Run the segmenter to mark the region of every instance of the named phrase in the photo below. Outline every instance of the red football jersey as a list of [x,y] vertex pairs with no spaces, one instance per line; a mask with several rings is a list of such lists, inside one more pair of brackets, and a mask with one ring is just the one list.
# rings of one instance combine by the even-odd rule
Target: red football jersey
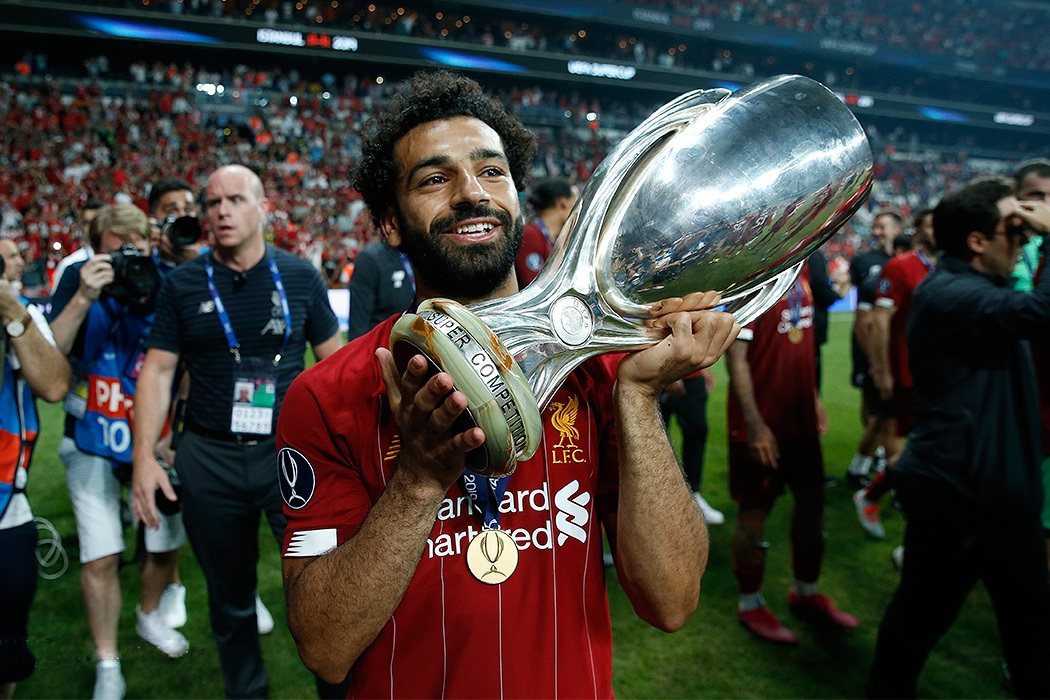
[[896,309],[890,321],[889,356],[894,385],[906,387],[914,387],[910,368],[906,332],[910,312],[911,300],[915,289],[932,267],[930,259],[924,254],[917,251],[912,251],[893,258],[884,267],[876,288],[876,305]]
[[[351,697],[611,697],[612,639],[602,557],[602,518],[616,509],[618,475],[617,445],[611,401],[613,380],[609,363],[596,359],[575,370],[542,413],[544,433],[537,455],[519,464],[500,503],[501,529],[510,532],[519,547],[519,564],[511,577],[497,586],[480,583],[468,570],[464,552],[481,525],[459,483],[448,491],[407,591],[385,627],[352,667]],[[373,350],[388,345],[393,318],[301,374],[288,391],[278,426],[279,474],[288,522],[282,556],[318,556],[353,537],[383,492],[397,464],[400,444]]]
[[523,288],[535,278],[551,253],[553,246],[541,220],[535,219],[525,226],[523,232],[523,240],[515,261],[515,270],[518,281],[519,288]]
[[[759,412],[778,440],[811,437],[818,434],[815,400],[816,385],[815,340],[813,326],[813,299],[808,276],[808,269],[804,269],[794,288],[771,308],[741,331],[740,339],[748,341],[747,356]],[[731,384],[728,401],[729,438],[730,442],[747,442],[747,430],[741,407]]]

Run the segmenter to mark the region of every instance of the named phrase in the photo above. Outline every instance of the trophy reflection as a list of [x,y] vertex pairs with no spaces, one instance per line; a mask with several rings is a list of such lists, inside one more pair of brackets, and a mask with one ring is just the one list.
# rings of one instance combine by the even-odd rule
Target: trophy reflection
[[872,183],[872,157],[863,130],[847,107],[822,85],[802,76],[778,76],[731,94],[726,90],[695,90],[661,107],[626,137],[595,171],[578,200],[543,270],[527,288],[509,297],[464,306],[447,299],[429,299],[397,321],[391,335],[391,348],[402,371],[410,356],[420,352],[453,377],[457,388],[467,396],[469,417],[486,432],[486,443],[468,456],[468,466],[484,476],[504,476],[536,452],[542,434],[541,411],[570,372],[586,360],[601,353],[642,349],[661,339],[646,323],[656,302],[709,290],[720,292],[726,309],[745,325],[776,302],[794,282],[806,258],[848,220],[866,198]]

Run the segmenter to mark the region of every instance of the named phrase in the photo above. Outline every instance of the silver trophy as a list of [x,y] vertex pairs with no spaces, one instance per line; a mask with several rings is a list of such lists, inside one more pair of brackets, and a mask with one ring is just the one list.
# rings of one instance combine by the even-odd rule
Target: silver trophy
[[655,303],[701,291],[720,291],[726,309],[742,324],[750,323],[791,288],[806,258],[851,217],[869,193],[873,177],[871,152],[862,128],[845,105],[821,84],[801,76],[778,76],[733,93],[723,89],[690,91],[660,108],[626,137],[596,170],[583,191],[544,268],[527,288],[509,297],[464,306],[448,299],[425,300],[415,314],[406,314],[394,325],[390,344],[401,369],[412,354],[421,353],[454,378],[456,387],[467,395],[469,418],[486,432],[486,443],[468,456],[469,466],[484,476],[503,476],[536,452],[542,435],[541,412],[568,374],[587,359],[602,353],[645,348],[664,337],[645,324]]

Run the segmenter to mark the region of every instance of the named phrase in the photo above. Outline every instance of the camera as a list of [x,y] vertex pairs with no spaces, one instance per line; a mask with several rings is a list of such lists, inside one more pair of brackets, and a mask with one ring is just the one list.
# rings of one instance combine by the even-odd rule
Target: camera
[[159,274],[151,257],[142,254],[134,245],[126,244],[117,251],[110,254],[110,262],[114,271],[114,281],[104,287],[103,292],[109,296],[125,302],[141,299],[150,295],[159,283]]
[[185,216],[177,217],[171,214],[161,224],[162,233],[171,243],[173,247],[179,248],[195,244],[200,240],[202,229],[199,219],[194,216]]
[[155,493],[155,504],[159,512],[165,515],[175,515],[180,511],[181,507],[182,485],[177,473],[174,468],[167,464],[162,460],[158,460],[165,471],[176,495],[176,501],[169,500],[159,488]]

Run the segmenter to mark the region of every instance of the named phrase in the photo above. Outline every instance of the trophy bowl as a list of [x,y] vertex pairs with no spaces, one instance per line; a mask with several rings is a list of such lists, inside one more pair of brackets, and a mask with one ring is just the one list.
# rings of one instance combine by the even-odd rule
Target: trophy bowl
[[725,90],[695,90],[670,101],[633,130],[595,170],[570,215],[544,268],[530,285],[512,296],[464,306],[447,299],[426,300],[414,314],[406,314],[394,325],[390,344],[400,368],[416,352],[427,356],[434,369],[448,372],[468,398],[468,420],[484,429],[487,442],[468,456],[469,467],[483,476],[504,476],[536,452],[542,431],[540,412],[573,368],[597,354],[646,348],[667,334],[646,324],[658,302],[702,291],[719,291],[724,306],[743,326],[774,304],[794,282],[807,258],[852,216],[869,194],[873,177],[872,155],[862,128],[848,108],[823,85],[802,76],[777,76],[733,93]]

